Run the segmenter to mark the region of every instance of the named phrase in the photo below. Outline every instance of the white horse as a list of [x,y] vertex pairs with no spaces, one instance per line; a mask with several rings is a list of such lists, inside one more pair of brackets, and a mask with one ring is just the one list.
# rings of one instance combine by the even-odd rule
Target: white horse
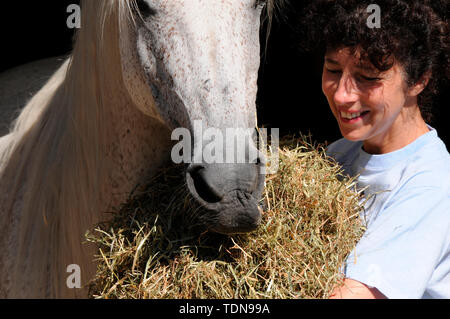
[[[126,200],[135,186],[145,184],[159,168],[169,162],[172,144],[171,131],[179,126],[192,130],[192,121],[201,120],[205,128],[255,128],[257,77],[260,60],[259,30],[261,13],[264,6],[269,13],[274,6],[273,1],[245,0],[85,0],[82,4],[82,27],[77,34],[73,52],[46,84],[25,106],[8,134],[0,139],[0,226],[2,230],[0,241],[0,297],[86,297],[86,289],[71,289],[66,285],[68,265],[79,264],[84,285],[93,277],[96,267],[93,258],[96,248],[83,243],[85,232],[106,217],[102,213],[113,210]],[[262,158],[254,163],[234,164],[190,164],[186,171],[187,185],[193,196],[210,211],[207,222],[211,230],[225,233],[246,232],[255,228],[261,219],[257,204],[262,192],[264,179],[257,168],[265,163]],[[247,150],[257,147],[250,143]]]

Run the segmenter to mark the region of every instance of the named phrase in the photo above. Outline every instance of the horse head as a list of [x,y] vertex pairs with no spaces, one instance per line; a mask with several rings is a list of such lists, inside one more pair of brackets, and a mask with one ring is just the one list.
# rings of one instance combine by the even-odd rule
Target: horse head
[[[256,100],[258,71],[260,63],[260,46],[259,39],[260,17],[266,2],[258,0],[138,0],[136,4],[136,14],[133,22],[123,21],[120,47],[122,59],[122,69],[125,85],[135,105],[145,114],[161,121],[172,131],[182,127],[191,133],[190,161],[186,161],[186,184],[191,194],[207,211],[203,217],[210,230],[227,234],[251,231],[257,227],[261,218],[258,204],[264,185],[264,157],[258,150],[252,134],[256,127]],[[240,160],[229,154],[236,152],[236,143],[219,143],[215,152],[223,153],[223,161],[207,161],[198,154],[204,154],[208,138],[205,134],[198,136],[195,131],[196,124],[201,126],[202,133],[213,128],[221,138],[232,140],[226,135],[238,133],[237,140],[245,141],[243,156]],[[234,158],[230,161],[224,158]]]

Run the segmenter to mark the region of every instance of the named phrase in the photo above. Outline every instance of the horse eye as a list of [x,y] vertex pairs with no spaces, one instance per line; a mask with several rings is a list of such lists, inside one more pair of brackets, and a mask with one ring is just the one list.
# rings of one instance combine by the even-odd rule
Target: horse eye
[[254,6],[256,8],[263,6],[267,4],[268,0],[256,0]]
[[150,7],[150,6],[146,0],[136,0],[136,3],[137,9],[142,16],[143,17],[148,17],[156,14],[156,10]]

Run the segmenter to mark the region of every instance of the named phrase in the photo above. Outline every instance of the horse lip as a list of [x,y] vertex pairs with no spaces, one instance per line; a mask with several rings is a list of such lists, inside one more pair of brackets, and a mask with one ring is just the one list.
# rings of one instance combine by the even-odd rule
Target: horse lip
[[[216,203],[208,203],[194,193],[194,197],[197,202],[204,207],[204,212],[200,218],[209,231],[227,235],[241,234],[248,233],[257,229],[261,222],[262,217],[261,210],[258,205],[257,199],[251,193],[244,193],[247,201],[254,203],[249,206],[246,204],[244,208],[243,203],[239,196],[233,196],[232,193],[243,193],[241,190],[234,190],[227,193],[221,201]],[[236,210],[230,207],[235,207],[237,205],[243,208]],[[231,219],[225,217],[230,214]],[[240,204],[235,203],[240,201]]]
[[[245,209],[230,210],[226,208],[212,213],[215,215],[212,219],[213,222],[207,223],[208,228],[212,231],[223,234],[229,235],[247,233],[256,230],[260,224],[262,219],[261,211],[254,197],[249,200],[253,203],[241,208]],[[237,202],[239,199],[235,199]]]
[[203,199],[198,193],[194,184],[194,181],[188,168],[186,176],[186,182],[188,189],[193,197],[198,201],[200,205],[211,211],[215,211],[218,212],[222,210],[222,205],[231,197],[230,194],[237,192],[242,192],[248,196],[252,197],[253,200],[257,200],[254,195],[254,194],[258,192],[257,188],[254,192],[250,193],[237,188],[229,190],[227,190],[226,195],[220,196],[220,200],[213,202],[208,202]]
[[235,229],[231,230],[227,230],[227,228],[223,227],[213,227],[215,226],[210,227],[210,231],[225,235],[232,235],[243,234],[248,233],[257,229],[259,225],[259,223],[257,224],[252,225],[245,227],[236,227]]

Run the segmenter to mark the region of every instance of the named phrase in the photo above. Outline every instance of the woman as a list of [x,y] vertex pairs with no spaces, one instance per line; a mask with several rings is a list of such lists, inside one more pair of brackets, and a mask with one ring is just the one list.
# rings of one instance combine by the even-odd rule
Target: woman
[[[362,216],[367,225],[365,234],[347,259],[343,269],[345,277],[344,283],[334,289],[331,298],[450,298],[450,156],[445,146],[429,123],[432,98],[440,84],[448,78],[449,64],[448,21],[446,15],[449,11],[448,1],[351,0],[317,1],[307,8],[307,13],[302,19],[314,49],[321,49],[324,55],[322,89],[344,137],[328,146],[327,153],[343,166],[345,173],[358,177],[358,188],[363,189],[365,201]],[[373,4],[379,9],[379,28],[375,27],[377,16]]]

